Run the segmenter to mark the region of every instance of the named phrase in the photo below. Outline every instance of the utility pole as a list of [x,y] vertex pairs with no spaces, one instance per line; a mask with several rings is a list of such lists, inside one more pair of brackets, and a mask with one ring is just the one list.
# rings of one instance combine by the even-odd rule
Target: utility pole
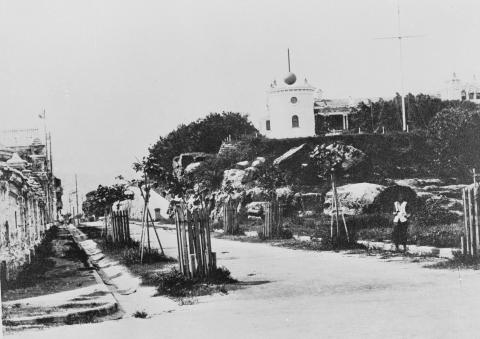
[[[76,202],[76,207],[77,215],[79,214],[79,210],[78,195],[78,189],[77,174],[75,174],[75,186],[76,190],[75,188]],[[79,224],[79,220],[78,219],[77,224]]]
[[381,40],[385,39],[390,40],[395,39],[399,41],[399,57],[400,79],[400,94],[401,100],[402,122],[402,127],[404,132],[408,132],[408,128],[407,123],[405,105],[404,80],[403,63],[403,55],[402,40],[404,39],[421,37],[424,35],[401,35],[400,5],[399,0],[397,0],[397,10],[398,34],[397,36],[385,37],[377,38],[377,40]]
[[288,47],[287,51],[288,65],[288,70],[289,74],[291,72],[290,57],[290,52]]

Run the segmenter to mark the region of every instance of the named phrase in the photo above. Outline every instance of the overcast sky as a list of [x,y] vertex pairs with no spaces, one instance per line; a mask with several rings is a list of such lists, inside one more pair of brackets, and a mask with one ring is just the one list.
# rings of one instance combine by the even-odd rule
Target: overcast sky
[[[397,0],[278,1],[244,0],[239,1],[77,0],[42,1],[0,0],[0,129],[39,126],[38,114],[45,108],[48,127],[52,134],[55,173],[64,181],[67,192],[72,189],[74,173],[78,173],[80,189],[84,193],[102,183],[109,184],[117,174],[131,175],[131,163],[144,155],[149,145],[181,123],[189,122],[214,111],[237,111],[248,113],[255,124],[264,110],[266,88],[273,79],[282,77],[287,72],[286,49],[291,48],[292,69],[300,78],[307,77],[310,83],[322,89],[327,97],[366,97],[391,96],[399,90],[398,41],[374,39],[380,37],[397,35]],[[402,34],[425,36],[404,42],[405,88],[412,92],[435,93],[454,72],[469,81],[476,72],[480,75],[480,49],[478,44],[480,31],[480,0],[400,0]]]

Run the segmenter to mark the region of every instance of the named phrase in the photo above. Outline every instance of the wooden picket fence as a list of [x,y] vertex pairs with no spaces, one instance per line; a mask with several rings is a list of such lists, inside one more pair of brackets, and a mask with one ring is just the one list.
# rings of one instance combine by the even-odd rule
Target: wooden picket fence
[[462,253],[474,256],[478,256],[479,244],[479,193],[478,195],[479,188],[479,184],[473,184],[462,189],[462,193],[464,212],[464,234],[461,239],[461,243]]
[[223,220],[224,232],[227,234],[237,234],[239,230],[239,222],[237,210],[234,203],[233,202],[229,200],[229,201],[225,202],[223,209]]
[[208,277],[212,271],[216,270],[216,253],[211,251],[211,242],[208,210],[190,211],[183,205],[178,205],[175,210],[175,216],[177,236],[178,254],[178,259],[181,272],[186,276],[191,278],[198,277]]
[[277,237],[279,235],[281,228],[283,224],[283,212],[284,206],[275,200],[270,202],[266,202],[264,205],[264,219],[263,234],[265,238],[270,239]]
[[112,211],[111,215],[112,229],[112,241],[116,243],[129,243],[131,242],[128,210],[123,210],[121,211]]

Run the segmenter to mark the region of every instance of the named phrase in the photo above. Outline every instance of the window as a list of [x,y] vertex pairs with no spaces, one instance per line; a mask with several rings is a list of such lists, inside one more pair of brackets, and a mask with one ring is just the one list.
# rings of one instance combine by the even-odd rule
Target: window
[[474,94],[475,93],[471,92],[469,94],[469,100],[475,99],[474,98]]
[[293,104],[297,103],[298,100],[297,97],[291,97],[290,102],[291,100],[292,105]]
[[476,95],[476,99],[480,99],[480,92],[477,92]]
[[299,119],[297,115],[293,115],[292,118],[292,128],[298,128],[299,126]]
[[467,96],[466,98],[466,92],[463,90],[461,93],[461,100],[466,100]]
[[271,130],[270,120],[266,120],[266,129],[267,131]]

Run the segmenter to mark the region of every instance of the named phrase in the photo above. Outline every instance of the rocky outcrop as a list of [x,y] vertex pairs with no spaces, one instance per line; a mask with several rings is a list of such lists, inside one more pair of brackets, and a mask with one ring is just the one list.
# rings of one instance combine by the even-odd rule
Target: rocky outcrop
[[273,165],[283,169],[290,168],[288,169],[300,167],[302,163],[307,163],[310,161],[309,156],[311,151],[312,151],[311,147],[307,144],[303,144],[297,147],[296,147],[289,150],[279,157],[273,161]]
[[[386,188],[385,186],[369,183],[357,183],[355,184],[349,184],[337,187],[337,191],[339,200],[339,205],[344,214],[349,215],[357,215],[361,214],[373,204],[375,200]],[[333,194],[331,190],[326,194],[324,208],[324,214],[332,214],[332,200]]]
[[214,155],[202,152],[191,152],[189,153],[183,153],[173,158],[172,163],[173,170],[173,174],[178,178],[182,177],[186,170],[189,165],[193,163],[200,163],[213,156]]

